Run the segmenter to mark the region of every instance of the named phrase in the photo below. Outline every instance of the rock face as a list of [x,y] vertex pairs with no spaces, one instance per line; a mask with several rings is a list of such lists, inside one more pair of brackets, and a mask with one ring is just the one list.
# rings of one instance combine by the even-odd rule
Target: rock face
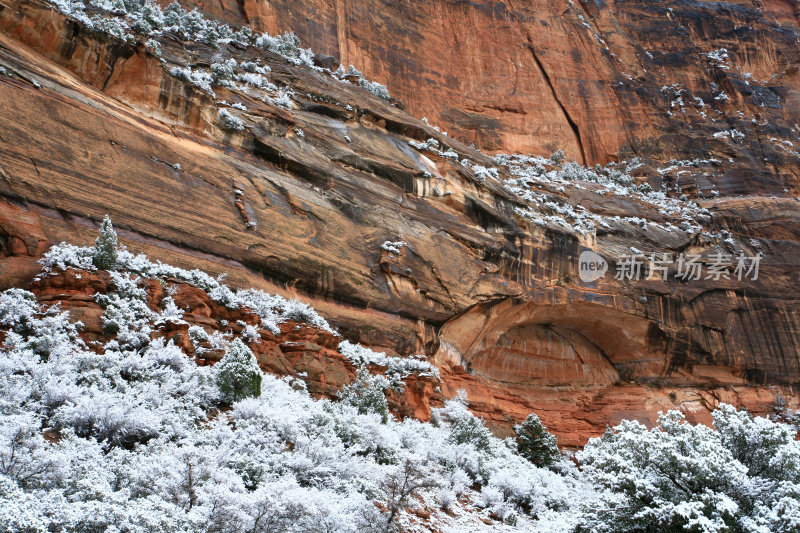
[[[202,6],[261,28],[291,27],[320,51],[361,66],[376,79],[391,71],[390,87],[415,112],[431,104],[442,124],[489,149],[566,149],[568,155],[593,163],[636,153],[644,158],[633,179],[673,195],[696,199],[708,210],[697,233],[678,229],[682,220],[629,196],[609,194],[592,183],[532,185],[562,208],[581,205],[609,222],[589,233],[547,221],[543,206],[522,199],[503,185],[512,171],[364,90],[269,52],[226,43],[217,48],[164,34],[159,58],[141,41],[132,44],[101,34],[35,0],[0,0],[0,255],[0,286],[25,286],[37,272],[35,260],[52,242],[90,243],[104,214],[109,213],[126,246],[177,266],[229,273],[229,282],[306,299],[348,338],[397,354],[423,353],[441,366],[444,396],[466,388],[474,409],[501,432],[535,409],[568,445],[577,445],[623,417],[652,422],[660,409],[682,407],[699,419],[720,400],[768,413],[777,392],[787,396],[800,379],[800,291],[795,277],[800,258],[796,139],[795,38],[794,15],[767,1],[759,8],[697,1],[659,8],[633,3],[573,5],[434,3],[424,25],[394,26],[413,17],[405,3],[336,2],[311,14],[316,3],[293,2],[293,10],[280,10],[281,2]],[[613,274],[620,257],[633,249],[669,253],[712,254],[764,253],[758,279],[616,280]],[[169,73],[176,67],[207,68],[222,55],[269,66],[269,81],[294,91],[289,109],[236,87],[214,86],[214,95]],[[310,346],[282,351],[275,365],[313,367],[321,393],[330,394],[344,369],[313,366]],[[588,284],[578,277],[578,257],[589,249],[609,260],[610,275]],[[404,413],[423,416],[434,394],[424,385]],[[221,108],[237,114],[244,128],[225,128]],[[413,148],[432,137],[441,149]],[[326,347],[320,339],[285,339],[291,341]],[[449,54],[422,53],[417,42]],[[342,14],[364,24],[342,25]],[[672,156],[703,161],[667,163]],[[512,96],[506,106],[498,103],[504,91]],[[509,70],[507,77],[481,66]],[[540,212],[542,225],[526,214]],[[395,84],[406,72],[409,85]]]
[[[167,321],[153,325],[152,339],[163,338],[173,343],[202,366],[218,363],[224,355],[223,350],[217,350],[207,341],[196,344],[189,336],[189,327],[199,326],[209,334],[230,332],[239,335],[246,326],[255,326],[258,336],[247,343],[263,371],[297,379],[301,377],[308,391],[316,398],[335,398],[342,387],[355,381],[356,371],[354,365],[337,350],[341,338],[315,326],[291,320],[281,323],[279,334],[261,327],[261,318],[249,309],[230,309],[212,300],[207,292],[189,283],[173,279],[166,282],[165,287],[155,279],[146,279],[138,283],[144,285],[147,292],[149,309],[158,314],[169,289],[174,303],[178,308],[188,310],[178,323]],[[72,269],[36,279],[29,288],[44,306],[56,306],[69,312],[71,321],[82,321],[81,336],[88,346],[100,347],[115,337],[115,333],[104,330],[101,318],[105,310],[97,303],[96,295],[112,292],[113,284],[107,271],[90,272]],[[402,391],[389,391],[389,407],[396,416],[417,418],[426,421],[430,419],[430,408],[442,406],[443,395],[433,390],[440,385],[434,378],[411,373],[403,379]],[[385,372],[385,368],[369,365],[372,373]]]
[[[568,156],[591,165],[636,154],[693,159],[709,148],[709,134],[721,126],[738,128],[749,137],[745,145],[759,144],[750,168],[766,175],[787,172],[785,152],[768,138],[789,135],[798,112],[798,79],[797,6],[784,0],[713,2],[627,2],[610,0],[506,2],[446,0],[421,4],[376,0],[301,0],[214,2],[199,0],[196,5],[225,19],[275,33],[293,29],[307,46],[363,70],[408,104],[408,109],[414,116],[426,116],[454,136],[488,150],[543,153],[564,149]],[[776,171],[774,161],[757,161],[765,157],[780,161],[781,171]],[[796,175],[797,158],[791,158],[792,174]],[[708,55],[724,48],[726,53]]]

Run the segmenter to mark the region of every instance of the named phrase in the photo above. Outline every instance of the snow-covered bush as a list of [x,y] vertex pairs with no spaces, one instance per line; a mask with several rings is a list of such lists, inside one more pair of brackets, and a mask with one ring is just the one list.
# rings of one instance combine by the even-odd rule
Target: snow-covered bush
[[240,118],[235,116],[225,109],[224,108],[219,110],[219,113],[223,123],[223,127],[228,130],[236,131],[240,131],[244,129],[244,122]]
[[[791,531],[800,526],[800,472],[798,468],[800,451],[793,429],[760,417],[754,417],[723,404],[713,414],[715,429],[686,423],[681,412],[671,411],[661,416],[658,426],[650,431],[636,421],[624,421],[600,438],[590,440],[585,449],[577,454],[583,472],[589,480],[606,489],[599,500],[583,513],[577,531],[697,531],[712,532]],[[772,512],[780,506],[782,513]]]
[[343,81],[354,78],[358,85],[373,94],[384,100],[390,100],[391,96],[386,87],[379,83],[370,81],[363,77],[362,73],[350,64],[346,70],[341,64],[338,69],[333,74],[334,76]]
[[429,138],[424,142],[419,142],[412,140],[408,140],[408,144],[419,150],[435,151],[438,152],[440,146],[439,141],[433,138]]
[[316,68],[313,62],[313,52],[309,49],[305,49],[301,47],[300,39],[292,32],[287,32],[285,34],[273,37],[266,33],[259,36],[256,40],[256,46],[282,56],[294,65],[303,65]]
[[42,275],[47,275],[53,272],[54,269],[63,271],[70,268],[91,271],[95,270],[94,261],[94,248],[76,246],[63,242],[50,248],[39,261],[43,268]]
[[385,394],[385,389],[389,387],[389,381],[383,376],[370,374],[366,369],[360,369],[358,373],[357,378],[353,383],[344,387],[338,395],[340,400],[343,404],[350,405],[356,408],[360,414],[364,414],[373,413],[379,415],[384,424],[387,422],[389,417],[389,409]]
[[366,347],[343,340],[338,347],[339,352],[359,368],[368,365],[373,365],[386,368],[386,375],[391,381],[392,386],[397,386],[403,378],[411,374],[417,374],[421,376],[430,376],[439,379],[439,373],[437,368],[418,356],[406,357],[391,357],[382,352],[376,352]]
[[467,408],[466,398],[462,401],[451,401],[439,413],[440,418],[450,423],[450,433],[448,439],[455,444],[468,444],[480,451],[488,451],[492,441],[492,435],[482,420],[477,418],[469,412]]
[[192,69],[188,67],[175,67],[170,70],[171,75],[181,80],[192,84],[198,87],[207,93],[212,97],[216,96],[212,88],[213,78],[209,73],[202,71]]
[[296,299],[288,300],[280,296],[269,294],[259,290],[249,289],[240,289],[235,293],[234,297],[239,306],[249,308],[261,318],[263,327],[277,334],[281,331],[277,325],[288,320],[293,320],[310,324],[318,328],[335,334],[334,330],[323,317],[307,304]]
[[33,293],[20,289],[9,289],[0,294],[0,327],[6,328],[8,332],[5,341],[5,347],[26,351],[39,358],[46,359],[52,354],[64,346],[73,344],[83,346],[82,342],[79,337],[79,330],[82,326],[81,322],[70,323],[68,313],[61,311],[57,305],[46,309],[41,309]]
[[399,255],[402,248],[408,246],[408,243],[401,241],[388,241],[388,240],[381,244],[381,248],[386,251],[395,254]]
[[212,63],[210,67],[211,76],[213,85],[217,85],[229,87],[233,86],[233,81],[237,64],[236,59],[230,58],[224,61]]
[[487,168],[483,166],[479,165],[473,165],[472,169],[478,179],[478,180],[482,182],[491,177],[491,178],[498,179],[498,172],[496,168]]
[[566,159],[565,154],[563,150],[559,150],[550,155],[549,159],[552,164],[560,166],[564,164]]
[[359,78],[359,86],[360,86],[381,99],[388,100],[392,97],[385,86],[379,83],[370,81],[364,78]]
[[161,303],[162,311],[155,321],[155,325],[159,325],[169,323],[176,324],[183,324],[187,323],[183,320],[184,310],[178,307],[171,296],[167,296]]
[[278,90],[278,95],[270,100],[275,105],[287,109],[292,109],[292,98],[294,94],[291,90],[285,87],[283,87]]

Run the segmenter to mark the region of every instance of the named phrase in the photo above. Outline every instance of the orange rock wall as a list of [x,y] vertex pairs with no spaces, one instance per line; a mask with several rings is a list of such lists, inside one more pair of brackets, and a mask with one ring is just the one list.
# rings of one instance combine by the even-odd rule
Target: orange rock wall
[[[698,143],[708,142],[699,130],[712,126],[710,111],[701,119],[691,101],[698,96],[711,108],[715,102],[712,83],[722,87],[732,99],[723,105],[724,117],[736,117],[741,110],[749,119],[769,116],[772,123],[790,127],[800,104],[800,81],[796,67],[800,54],[796,38],[798,22],[795,4],[781,0],[718,2],[619,2],[612,0],[554,1],[472,1],[398,2],[387,0],[256,0],[211,2],[199,0],[197,6],[233,22],[276,34],[292,29],[313,51],[333,56],[346,66],[352,64],[406,102],[410,113],[428,119],[461,140],[490,151],[550,153],[562,148],[569,157],[592,165],[638,154],[660,154],[666,157],[694,157]],[[671,108],[671,98],[660,89],[677,83],[686,90],[687,113]],[[732,69],[717,69],[705,54],[724,47],[731,56]],[[772,109],[775,96],[786,100],[783,109]]]

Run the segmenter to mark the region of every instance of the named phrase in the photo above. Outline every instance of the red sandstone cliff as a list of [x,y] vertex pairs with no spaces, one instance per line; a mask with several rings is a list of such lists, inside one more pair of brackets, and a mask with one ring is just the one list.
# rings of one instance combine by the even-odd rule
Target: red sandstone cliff
[[[706,134],[715,127],[714,121],[736,124],[766,153],[755,150],[754,159],[766,156],[779,161],[750,161],[751,170],[768,175],[791,171],[796,177],[797,162],[782,157],[780,148],[771,147],[768,138],[791,134],[798,111],[798,63],[800,55],[796,37],[798,23],[796,3],[782,0],[710,2],[527,1],[444,1],[412,3],[383,0],[304,0],[199,2],[195,5],[222,18],[276,33],[293,29],[307,46],[365,71],[370,77],[386,84],[392,93],[405,101],[412,116],[425,116],[459,139],[491,151],[549,153],[563,148],[569,157],[593,164],[638,154],[692,159],[706,150],[717,150]],[[725,48],[729,56],[727,65],[709,58],[708,53]],[[675,89],[682,89],[683,106],[673,106]],[[730,99],[717,106],[719,92],[724,90]],[[769,126],[748,124],[753,119],[767,122]],[[708,108],[697,105],[700,97]]]

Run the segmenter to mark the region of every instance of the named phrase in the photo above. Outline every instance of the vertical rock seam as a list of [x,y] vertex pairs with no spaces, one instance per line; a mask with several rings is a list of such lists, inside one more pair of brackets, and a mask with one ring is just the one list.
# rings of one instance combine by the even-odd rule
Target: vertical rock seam
[[347,0],[335,0],[336,22],[336,26],[337,40],[339,52],[339,61],[342,66],[349,64],[350,59],[347,50],[347,37],[346,18]]
[[527,28],[518,18],[516,12],[516,8],[510,0],[508,3],[512,17],[522,29],[525,35],[527,41],[527,45],[538,68],[550,89],[554,99],[558,105],[571,128],[581,152],[582,162],[585,166],[588,162],[579,129],[561,101],[555,88],[552,83],[550,78],[542,63],[536,53],[535,48]]

